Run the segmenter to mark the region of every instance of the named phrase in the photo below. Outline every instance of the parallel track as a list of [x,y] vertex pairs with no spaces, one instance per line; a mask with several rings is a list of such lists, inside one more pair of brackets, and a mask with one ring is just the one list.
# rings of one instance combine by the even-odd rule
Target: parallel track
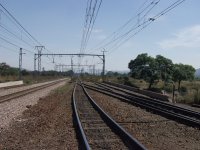
[[76,84],[74,88],[73,95],[73,106],[78,127],[83,142],[81,143],[84,145],[85,149],[134,149],[143,150],[145,149],[143,145],[142,145],[135,139],[129,134],[107,114],[100,108],[88,94],[83,85]]
[[131,98],[137,99],[146,103],[155,105],[161,107],[161,108],[169,110],[179,114],[181,114],[189,117],[193,117],[200,120],[200,113],[195,111],[194,111],[184,108],[177,106],[174,105],[167,102],[165,102],[155,99],[144,97],[134,94],[132,91],[126,89],[125,91],[124,88],[117,87],[108,85],[109,84],[105,84],[97,83],[97,85],[101,85],[101,86],[106,88],[110,90],[113,90],[122,92],[127,95],[130,96],[131,96]]
[[150,97],[154,99],[159,99],[161,101],[167,101],[167,102],[169,101],[169,97],[166,95],[162,95],[161,93],[157,93],[152,91],[144,90],[139,89],[138,87],[134,87],[121,84],[110,82],[104,82],[106,81],[102,82],[108,85],[110,85],[121,88],[134,92],[138,93],[144,96]]
[[169,118],[187,125],[200,128],[200,113],[187,109],[186,109],[176,106],[162,102],[158,100],[142,97],[126,91],[127,90],[120,89],[117,87],[112,87],[108,85],[102,84],[98,87],[85,84],[85,87],[89,89],[94,90],[101,93],[114,97],[121,100],[146,109],[163,116]]
[[35,87],[23,90],[17,92],[2,96],[0,96],[0,103],[1,103],[12,100],[13,99],[21,97],[34,92],[45,88],[49,87],[58,83],[62,82],[64,80],[60,80],[58,81],[52,82],[50,83]]

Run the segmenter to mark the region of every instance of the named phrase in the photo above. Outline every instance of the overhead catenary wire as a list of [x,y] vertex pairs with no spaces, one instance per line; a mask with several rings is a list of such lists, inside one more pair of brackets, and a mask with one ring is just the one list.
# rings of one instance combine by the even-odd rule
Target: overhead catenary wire
[[[18,26],[20,25],[14,20],[13,19],[9,14],[10,14],[12,13],[6,14],[6,13],[8,10],[5,12],[1,9],[0,9],[5,16],[16,26],[21,33],[22,34],[23,33],[28,39],[32,41],[34,45],[39,45],[39,46],[43,45],[39,42],[36,42],[38,41],[34,39],[36,38],[31,38],[34,36],[31,36],[23,30],[24,29],[20,27],[22,26]],[[50,51],[46,48],[47,51],[52,52]]]
[[81,43],[80,53],[84,53],[85,50],[91,34],[98,14],[102,3],[102,0],[90,0],[90,1],[88,0],[87,5],[85,18],[82,38]]
[[1,47],[7,50],[12,51],[16,53],[17,53],[19,52],[15,49],[9,48],[0,44],[0,49]]
[[[143,19],[144,17],[144,16],[142,17],[140,16],[141,14],[146,12],[147,11],[149,11],[146,15],[150,12],[149,9],[149,7],[153,5],[154,6],[150,8],[150,10],[156,6],[154,5],[157,5],[158,4],[160,0],[151,0],[148,4],[146,3],[150,0],[147,0],[143,2],[141,6],[140,6],[136,12],[136,13],[137,14],[132,17],[116,30],[103,40],[99,43],[93,48],[92,49],[91,51],[96,51],[110,44],[112,42],[108,42],[109,39],[112,39],[109,41],[113,41],[117,40],[116,37],[117,36],[129,25],[133,22],[132,21],[136,20],[137,19]],[[135,24],[136,27],[138,23],[139,25],[139,21]]]
[[7,28],[0,24],[1,29],[2,28],[10,34],[19,40],[23,42],[32,48],[34,48],[34,46],[24,40],[15,34],[11,31],[7,29]]
[[80,54],[83,49],[85,40],[86,32],[86,31],[88,27],[88,22],[91,22],[89,20],[91,8],[92,2],[92,0],[88,0],[87,3],[86,11],[85,18],[84,26],[83,31],[81,43]]
[[[5,11],[1,11],[16,25],[17,25],[22,28],[23,31],[32,38],[32,40],[36,42],[39,46],[43,46],[42,45],[34,36],[30,34],[26,28],[22,26],[22,24],[8,11],[0,2],[0,5],[3,9]],[[14,21],[14,22],[7,16],[9,15]],[[45,49],[50,52],[52,52],[46,48]]]
[[84,24],[82,38],[81,42],[80,53],[82,53],[85,41],[86,35],[86,33],[88,29],[87,29],[89,25],[88,22],[90,22],[89,18],[91,15],[90,14],[91,10],[92,0],[88,0],[87,3],[86,11]]
[[[7,29],[9,28],[4,26],[6,25],[1,22],[0,26],[1,24],[1,28],[2,28],[14,36],[18,39],[19,39],[28,45],[31,46],[32,49],[34,46],[21,38],[14,33],[12,33],[14,32],[10,30],[12,29]],[[2,9],[0,9],[2,13],[3,13],[6,18],[7,18],[17,27],[21,34],[23,33],[23,31],[12,18],[11,19],[7,13],[6,15],[6,11],[5,13]],[[27,35],[27,34],[23,34],[30,40],[32,40],[30,41],[34,43],[33,39],[30,39],[32,38]]]
[[[94,17],[94,19],[93,19],[91,28],[89,32],[91,32],[87,35],[89,36],[86,38],[86,43],[88,43],[88,41],[91,35],[92,29],[93,31],[94,24],[96,20],[99,10],[101,6],[102,0],[100,0],[99,6],[98,6],[96,14]],[[85,47],[83,48],[86,48],[86,44]],[[96,7],[96,6],[95,5],[95,7]]]
[[[7,13],[2,10],[4,9],[0,9],[1,13],[3,14],[1,17],[2,19],[3,17],[3,15],[8,19],[9,20],[17,27],[20,32],[24,31],[18,26],[18,25]],[[33,40],[26,34],[24,34],[31,40]],[[33,42],[34,41],[32,41],[32,42]]]
[[137,34],[143,30],[147,27],[153,22],[170,11],[175,8],[181,4],[185,1],[187,0],[177,0],[177,1],[173,3],[157,14],[155,15],[151,18],[149,18],[139,30],[135,32],[123,41],[116,46],[114,47],[111,48],[113,49],[110,49],[109,55],[116,50],[122,45],[130,39],[137,35]]
[[[14,43],[9,41],[6,39],[2,37],[1,38],[2,34],[0,37],[1,41],[2,40],[5,42],[18,48],[22,48],[22,47]],[[33,54],[35,53],[30,50],[23,48],[24,50]]]
[[12,19],[25,31],[34,41],[40,45],[42,45],[36,38],[27,31],[28,30],[24,28],[21,24],[9,11],[0,3],[0,5]]
[[[84,22],[83,32],[81,42],[80,52],[78,53],[84,54],[85,51],[87,47],[88,42],[90,38],[93,28],[99,12],[100,8],[102,4],[102,0],[88,0],[87,3],[86,12]],[[80,67],[83,58],[82,57],[81,55],[78,60],[78,63]]]
[[[135,19],[138,19],[138,21],[135,26],[131,26],[132,28],[127,31],[123,33],[121,32],[125,30],[123,30],[119,32],[115,32],[114,37],[114,39],[112,35],[112,41],[106,41],[107,43],[109,42],[113,44],[114,45],[109,44],[105,46],[112,46],[107,49],[107,50],[111,51],[109,53],[112,51],[116,51],[114,50],[117,49],[127,41],[139,33],[152,23],[152,22],[171,10],[172,9],[174,8],[185,0],[177,0],[175,4],[176,5],[170,6],[172,7],[167,8],[159,13],[153,17],[149,18],[147,18],[151,7],[158,5],[156,3],[159,0],[154,0],[155,3],[154,3],[152,4],[147,2],[152,2],[154,1],[152,0],[150,1],[146,0],[143,4],[138,14],[136,14]],[[82,45],[82,49],[80,49],[80,52],[84,53],[85,49],[86,51],[88,41],[89,41],[93,28],[98,12],[101,6],[101,5],[102,0],[101,1],[95,0],[88,0],[87,6],[85,19],[87,20],[86,22],[87,24],[86,29],[83,31],[85,32],[83,37],[84,37]],[[122,29],[126,28],[129,23],[126,25],[127,24],[123,24],[125,25]],[[45,50],[46,50],[50,52],[51,51],[45,48]],[[144,9],[147,7],[149,9]],[[17,43],[13,42],[11,42],[15,44]],[[20,36],[15,35],[18,37]],[[101,46],[104,47],[105,45]],[[23,32],[25,32],[24,29]],[[40,44],[38,43],[37,43],[38,45]],[[100,5],[96,5],[99,4],[100,4]]]
[[[23,34],[27,36],[26,37],[30,39],[31,41],[35,43],[34,45],[38,44],[36,45],[42,46],[42,45],[34,36],[29,33],[31,32],[27,32],[29,31],[24,27],[22,25],[8,10],[0,3],[0,7],[3,9],[0,9],[3,14],[18,28],[21,33],[25,33]],[[10,34],[19,40],[20,40],[31,47],[31,49],[32,47],[34,51],[35,50],[34,47],[36,46],[34,46],[21,38],[8,29],[4,26],[3,26],[1,22],[0,26],[1,24],[1,28],[2,28]],[[35,53],[30,50],[27,50],[27,49],[21,46],[17,45],[12,42],[9,41],[4,38],[4,41],[10,44],[12,43],[13,47],[14,45],[20,47],[21,47],[25,50],[30,51],[28,52]],[[47,50],[47,51],[52,53],[51,51],[46,48],[45,50]]]
[[[98,48],[95,50],[101,49],[116,42],[116,43],[120,41],[118,40],[121,40],[127,36],[133,31],[139,28],[147,22],[145,21],[141,22],[141,21],[136,22],[129,30],[124,33],[121,33],[120,35],[121,30],[122,32],[124,28],[130,23],[131,23],[132,20],[137,19],[137,15],[136,15],[130,19],[122,26],[116,31],[111,34],[112,38],[112,39],[108,41],[103,45],[100,45],[102,46]],[[141,16],[139,20],[143,20],[153,9],[160,1],[161,0],[155,0],[151,1],[144,9],[142,9],[138,14],[142,15],[140,14],[144,13],[143,16]],[[140,8],[141,10],[141,7]]]

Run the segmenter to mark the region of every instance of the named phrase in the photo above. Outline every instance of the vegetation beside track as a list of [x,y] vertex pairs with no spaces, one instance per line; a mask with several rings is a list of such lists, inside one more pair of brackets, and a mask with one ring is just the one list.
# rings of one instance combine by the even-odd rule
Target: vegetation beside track
[[170,98],[174,97],[175,101],[181,103],[194,104],[200,104],[200,83],[199,79],[195,78],[195,70],[192,66],[185,64],[174,64],[170,59],[163,57],[165,56],[158,55],[154,58],[145,53],[140,54],[134,59],[129,62],[128,67],[131,71],[127,75],[108,72],[106,80],[123,84],[131,86],[149,90],[160,93],[167,94]]
[[[24,84],[31,84],[36,83],[43,82],[51,80],[53,80],[66,77],[67,75],[68,77],[70,76],[74,73],[70,70],[66,72],[49,71],[42,71],[39,75],[38,72],[30,71],[24,69],[21,73],[22,73],[22,79],[24,82]],[[0,63],[0,83],[5,82],[11,81],[15,81],[19,80],[19,69],[14,67],[12,67],[5,63]]]
[[[176,90],[176,92],[175,96],[177,103],[194,104],[192,103],[199,104],[200,104],[200,81],[198,80],[195,80],[191,81],[183,81],[180,88],[180,92],[179,92]],[[118,75],[119,76],[113,77],[106,77],[106,80],[109,81],[113,82],[127,85],[135,87],[139,87],[141,89],[148,89],[148,83],[145,81],[141,79],[135,79],[131,77]],[[157,83],[152,85],[152,89],[151,90],[155,92],[161,93],[163,89],[164,83],[163,81],[158,81]],[[166,94],[170,96],[172,99],[172,92],[173,88],[172,84],[166,84],[165,88],[166,92]],[[177,90],[178,84],[175,84]]]

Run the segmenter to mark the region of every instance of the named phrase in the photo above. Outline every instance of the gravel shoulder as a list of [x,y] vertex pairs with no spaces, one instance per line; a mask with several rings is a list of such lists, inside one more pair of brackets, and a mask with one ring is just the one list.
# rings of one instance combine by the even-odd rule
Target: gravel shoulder
[[23,111],[27,109],[27,106],[33,105],[37,104],[38,100],[43,97],[47,96],[51,91],[59,87],[64,85],[66,82],[64,81],[60,83],[54,85],[32,93],[24,96],[22,97],[17,98],[10,101],[4,102],[5,103],[0,103],[0,129],[7,128],[12,120],[17,118],[18,116],[22,114]]
[[62,80],[70,80],[66,78],[67,79],[60,79],[51,81],[45,82],[34,84],[17,87],[15,87],[8,89],[0,89],[0,96],[2,96],[17,92],[24,90],[25,90],[39,86],[43,85],[57,81]]
[[16,149],[25,150],[29,149],[33,150],[44,149],[53,150],[57,149],[61,150],[68,149],[78,149],[78,143],[77,143],[75,130],[73,124],[72,110],[71,103],[71,97],[72,89],[73,85],[68,83],[64,87],[63,85],[65,84],[61,83],[56,87],[63,86],[62,87],[52,92],[47,97],[40,98],[37,104],[28,105],[25,111],[19,116],[10,124],[9,128],[3,129],[0,130],[0,149],[9,149],[18,150]]
[[145,111],[145,110],[126,103],[114,98],[96,92],[91,90],[88,90],[89,93],[100,106],[115,120],[119,123],[132,135],[148,148],[148,149],[157,150],[163,149],[164,150],[178,149],[199,150],[200,148],[200,130],[187,126],[165,118],[161,116]]

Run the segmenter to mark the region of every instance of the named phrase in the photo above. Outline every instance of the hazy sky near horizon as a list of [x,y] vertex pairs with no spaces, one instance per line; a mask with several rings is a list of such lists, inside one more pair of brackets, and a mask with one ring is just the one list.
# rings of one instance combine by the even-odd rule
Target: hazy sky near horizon
[[[175,63],[189,64],[196,68],[200,68],[200,0],[187,0],[177,7],[156,20],[149,26],[140,32],[135,36],[116,49],[112,49],[118,44],[114,43],[110,45],[97,45],[103,40],[108,37],[131,18],[137,16],[128,26],[121,31],[122,34],[127,32],[132,27],[139,22],[145,21],[143,20],[139,20],[138,14],[139,8],[146,1],[146,4],[151,3],[153,0],[103,0],[103,1],[90,38],[85,53],[94,53],[101,54],[104,47],[106,51],[106,70],[128,70],[128,64],[130,60],[135,58],[138,54],[147,53],[154,57],[157,55],[162,55],[170,59]],[[87,0],[23,0],[0,0],[0,3],[14,15],[17,19],[33,36],[49,50],[54,53],[78,53],[80,49]],[[0,36],[20,46],[25,49],[35,52],[34,47],[37,44],[32,41],[23,35],[21,31],[14,26],[10,21],[1,11],[2,8],[0,6],[0,24],[6,27],[25,41],[31,44],[29,45],[16,39],[4,29],[0,25]],[[9,44],[1,39],[0,40],[0,62],[6,62],[13,66],[18,66],[18,48]],[[163,10],[176,1],[177,0],[154,0],[156,2],[160,2],[143,18],[147,20]],[[23,67],[32,70],[33,68],[33,53],[25,52],[26,53],[23,57]],[[91,65],[96,64],[96,68],[102,68],[100,59],[86,57],[82,63]],[[55,64],[52,63],[52,57],[47,58],[45,56],[42,60],[42,66],[48,69],[53,69]],[[70,64],[70,57],[59,57],[54,58],[57,64]],[[74,64],[76,64],[78,59],[74,57]],[[49,52],[45,50],[42,52],[46,53]],[[117,34],[113,38],[117,38]],[[110,40],[105,40],[106,42]]]

